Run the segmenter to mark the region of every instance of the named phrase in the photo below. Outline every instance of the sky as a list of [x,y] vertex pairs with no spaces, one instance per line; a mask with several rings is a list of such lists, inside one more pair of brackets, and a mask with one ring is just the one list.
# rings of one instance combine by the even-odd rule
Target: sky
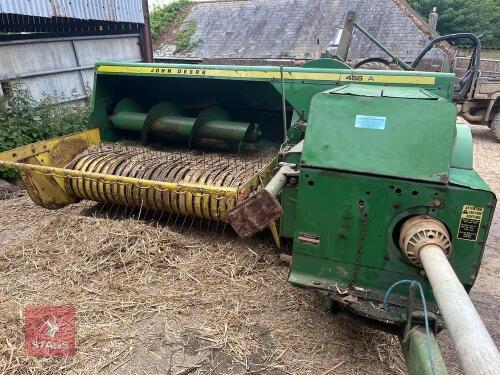
[[170,3],[174,0],[148,0],[149,6],[151,8],[155,6],[156,5],[160,5]]
[[156,5],[160,5],[172,2],[174,0],[148,0],[149,6],[152,7]]

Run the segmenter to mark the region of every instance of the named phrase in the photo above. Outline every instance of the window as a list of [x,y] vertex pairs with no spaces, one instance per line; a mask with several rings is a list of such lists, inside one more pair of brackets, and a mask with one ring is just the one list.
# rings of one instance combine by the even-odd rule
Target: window
[[6,96],[10,96],[12,92],[12,88],[10,82],[8,81],[0,81],[0,97],[1,95]]

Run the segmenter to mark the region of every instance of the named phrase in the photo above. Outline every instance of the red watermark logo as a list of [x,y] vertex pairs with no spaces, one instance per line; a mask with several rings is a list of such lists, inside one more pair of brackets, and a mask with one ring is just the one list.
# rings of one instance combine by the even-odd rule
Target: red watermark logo
[[75,306],[47,306],[45,307],[25,307],[24,312],[25,340],[25,351],[28,356],[70,356],[75,355],[76,351],[75,340]]

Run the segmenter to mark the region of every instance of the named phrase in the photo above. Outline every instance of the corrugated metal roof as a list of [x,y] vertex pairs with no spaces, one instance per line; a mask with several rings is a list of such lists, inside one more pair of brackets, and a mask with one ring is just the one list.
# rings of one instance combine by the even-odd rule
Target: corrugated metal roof
[[0,13],[16,14],[49,18],[54,17],[62,17],[89,20],[93,20],[119,22],[143,23],[144,20],[141,0],[2,0],[0,3]]

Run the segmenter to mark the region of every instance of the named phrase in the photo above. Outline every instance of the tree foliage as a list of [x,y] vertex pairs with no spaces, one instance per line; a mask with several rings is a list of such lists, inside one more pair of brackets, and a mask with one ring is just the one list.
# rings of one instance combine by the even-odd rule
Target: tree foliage
[[470,32],[479,36],[482,35],[481,39],[483,47],[496,48],[500,48],[500,29],[498,23],[500,19],[500,0],[408,0],[412,6],[420,15],[426,19],[435,6],[439,15],[438,24],[437,28],[439,33],[443,35],[461,32]]
[[[20,85],[15,85],[10,93],[4,101],[0,103],[0,152],[8,150],[24,145],[84,130],[87,126],[87,120],[90,109],[89,105],[75,104],[59,104],[57,98],[53,96],[45,96],[42,101],[35,101],[29,89]],[[18,174],[12,170],[0,168],[0,178],[15,178]]]
[[183,11],[189,2],[189,0],[178,0],[162,6],[158,6],[152,9],[150,13],[150,21],[151,35],[154,42],[157,39],[161,33],[170,27],[175,25],[181,21]]
[[195,33],[197,28],[197,22],[194,18],[187,26],[180,30],[176,33],[174,41],[176,48],[175,53],[179,53],[183,52],[185,53],[191,51],[198,46],[201,41],[199,40],[191,41],[192,37]]

